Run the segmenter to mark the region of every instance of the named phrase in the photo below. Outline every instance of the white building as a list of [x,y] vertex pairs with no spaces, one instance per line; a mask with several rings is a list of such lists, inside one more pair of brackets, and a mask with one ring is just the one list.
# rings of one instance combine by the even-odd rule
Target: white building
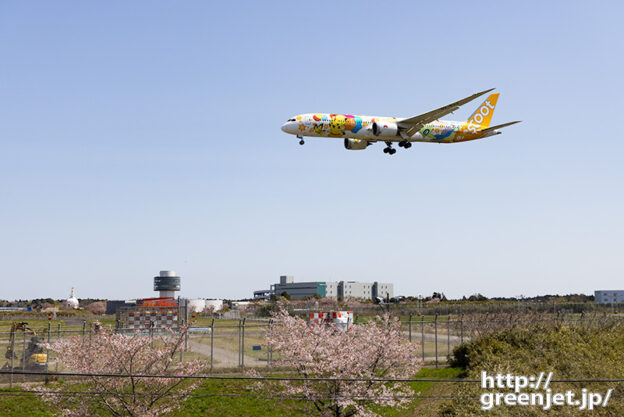
[[595,290],[595,303],[598,304],[621,303],[624,303],[624,290]]
[[223,308],[223,300],[213,299],[207,299],[206,301],[205,299],[206,308],[210,309],[210,308],[215,312],[221,311]]
[[78,300],[75,296],[74,291],[74,287],[72,287],[71,291],[70,296],[65,302],[66,306],[70,308],[77,309],[78,309],[79,305],[79,301]]
[[223,306],[223,300],[207,299],[203,299],[199,298],[197,299],[191,299],[187,300],[188,306],[190,312],[201,313],[208,309],[214,312],[222,310]]
[[272,294],[278,297],[284,293],[288,293],[292,299],[300,299],[312,296],[318,296],[322,298],[339,299],[347,300],[350,299],[365,299],[374,300],[377,298],[385,299],[394,297],[393,283],[367,282],[346,281],[332,282],[321,281],[303,282],[294,282],[294,276],[280,276],[280,282],[271,285],[269,290],[259,290],[254,292],[254,299],[269,299]]
[[206,307],[206,300],[204,299],[189,299],[188,301],[187,299],[187,304],[189,312],[194,313],[200,313],[204,311]]

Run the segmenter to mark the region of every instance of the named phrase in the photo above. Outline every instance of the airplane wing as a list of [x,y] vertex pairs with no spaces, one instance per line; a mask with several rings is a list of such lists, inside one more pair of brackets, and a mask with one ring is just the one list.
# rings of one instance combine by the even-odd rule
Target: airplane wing
[[399,120],[397,122],[399,126],[407,136],[412,136],[426,124],[438,119],[458,109],[463,105],[493,90],[493,88],[472,95],[463,99],[426,113],[416,116]]
[[487,128],[486,129],[478,130],[477,133],[488,133],[498,129],[503,128],[520,122],[522,121],[512,121],[514,122],[510,122]]

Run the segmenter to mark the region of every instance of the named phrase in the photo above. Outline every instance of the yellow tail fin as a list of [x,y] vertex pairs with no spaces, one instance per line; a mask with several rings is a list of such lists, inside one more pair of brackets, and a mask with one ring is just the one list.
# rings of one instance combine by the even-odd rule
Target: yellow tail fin
[[489,127],[495,108],[499,93],[494,93],[489,96],[475,111],[469,118],[467,122],[469,124],[473,124],[478,125],[483,128]]

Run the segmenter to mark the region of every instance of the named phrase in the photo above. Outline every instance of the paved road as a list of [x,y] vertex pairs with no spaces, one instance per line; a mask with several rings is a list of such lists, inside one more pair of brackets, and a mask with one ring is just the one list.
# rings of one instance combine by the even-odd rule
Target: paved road
[[[214,361],[214,367],[235,367],[239,366],[238,357],[238,352],[216,347],[213,347]],[[210,358],[211,351],[210,350],[210,345],[194,341],[189,338],[189,346],[192,352],[198,353]],[[267,362],[256,359],[247,355],[244,355],[244,362],[245,366],[251,366],[255,367],[262,366],[267,366]]]

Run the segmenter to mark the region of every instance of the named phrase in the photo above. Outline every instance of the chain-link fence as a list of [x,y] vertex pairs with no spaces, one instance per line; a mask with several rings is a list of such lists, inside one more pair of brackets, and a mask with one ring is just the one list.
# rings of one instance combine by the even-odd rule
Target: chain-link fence
[[[590,326],[624,319],[618,314],[595,313],[589,314],[530,312],[521,312],[492,314],[488,313],[436,315],[431,316],[419,315],[397,316],[401,323],[401,333],[405,343],[419,343],[419,356],[428,364],[439,366],[448,360],[455,347],[483,334],[531,324]],[[271,319],[244,319],[236,320],[203,318],[189,326],[180,354],[180,360],[199,359],[210,363],[210,372],[217,372],[225,370],[238,371],[247,368],[274,368],[273,352],[267,343],[266,334],[272,324]],[[47,328],[37,331],[26,328],[0,332],[0,346],[5,352],[2,370],[23,370],[31,372],[60,371],[64,370],[53,351],[45,349],[45,344],[70,337],[80,337],[84,343],[91,343],[97,330],[93,324],[83,321],[81,325],[65,326],[48,324]],[[165,328],[157,327],[147,320],[143,329],[138,332],[136,327],[116,327],[115,332],[147,338],[165,332]],[[1,375],[5,383],[23,382],[30,379],[45,380],[43,376],[39,378],[22,375]],[[355,316],[355,324],[371,318]],[[173,332],[180,327],[174,327]]]

